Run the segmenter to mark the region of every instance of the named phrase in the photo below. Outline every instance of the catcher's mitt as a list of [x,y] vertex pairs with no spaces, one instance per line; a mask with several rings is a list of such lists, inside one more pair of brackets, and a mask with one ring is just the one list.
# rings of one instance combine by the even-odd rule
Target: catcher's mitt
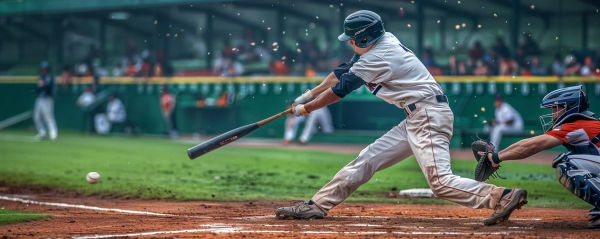
[[475,158],[478,162],[477,166],[476,166],[474,175],[476,180],[482,182],[486,180],[491,176],[494,178],[498,176],[496,170],[500,167],[493,167],[491,162],[488,160],[487,155],[489,153],[494,153],[494,146],[490,143],[480,140],[479,140],[472,143],[472,150]]

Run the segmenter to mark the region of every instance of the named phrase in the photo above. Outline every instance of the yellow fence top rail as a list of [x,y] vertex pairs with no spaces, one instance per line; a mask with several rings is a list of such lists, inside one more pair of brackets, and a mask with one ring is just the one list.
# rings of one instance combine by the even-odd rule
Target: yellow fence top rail
[[[301,82],[319,82],[323,80],[323,77],[291,77],[269,76],[263,77],[102,77],[100,81],[105,84],[130,84],[147,83],[152,84],[195,83],[278,83]],[[439,82],[517,82],[539,83],[544,82],[548,83],[559,82],[600,82],[600,77],[564,77],[548,76],[540,77],[518,76],[514,77],[506,76],[435,76],[435,79]],[[0,76],[0,83],[34,83],[40,78],[36,76]],[[72,77],[71,82],[75,84],[88,84],[93,82],[93,77]],[[61,77],[57,77],[58,82],[62,81]]]

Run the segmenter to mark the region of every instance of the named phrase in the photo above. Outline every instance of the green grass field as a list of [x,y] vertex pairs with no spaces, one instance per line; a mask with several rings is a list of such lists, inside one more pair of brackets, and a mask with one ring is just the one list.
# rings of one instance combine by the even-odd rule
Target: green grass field
[[[33,133],[22,131],[2,131],[0,135],[0,180],[13,185],[38,185],[77,191],[89,195],[100,195],[179,200],[215,200],[219,201],[308,199],[323,185],[329,181],[340,168],[353,159],[357,155],[295,150],[224,147],[193,161],[187,159],[186,150],[191,144],[157,138],[84,136],[74,133],[61,133],[58,141],[32,142]],[[492,179],[491,183],[508,187],[520,187],[529,190],[530,206],[589,208],[587,204],[570,193],[556,181],[554,169],[547,165],[536,165],[510,162],[505,164],[499,172],[508,179]],[[442,200],[423,199],[411,200],[381,197],[386,193],[403,189],[428,187],[419,167],[412,157],[394,166],[378,173],[348,199],[352,202],[426,203],[449,203]],[[472,178],[475,161],[453,160],[452,167],[456,174]],[[85,175],[91,171],[99,172],[102,178],[98,184],[90,185],[85,180]]]
[[23,222],[41,219],[46,218],[51,216],[46,214],[31,213],[23,212],[15,210],[12,210],[0,209],[0,225],[6,224],[10,224],[19,222]]

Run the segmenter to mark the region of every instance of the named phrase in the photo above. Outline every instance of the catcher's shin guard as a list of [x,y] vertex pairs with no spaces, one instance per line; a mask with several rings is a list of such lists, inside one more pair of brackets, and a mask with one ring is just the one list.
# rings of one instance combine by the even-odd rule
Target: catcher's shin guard
[[567,156],[564,160],[556,165],[556,170],[558,181],[566,188],[575,195],[597,208],[600,208],[600,178],[596,175],[583,168],[578,167],[576,162]]

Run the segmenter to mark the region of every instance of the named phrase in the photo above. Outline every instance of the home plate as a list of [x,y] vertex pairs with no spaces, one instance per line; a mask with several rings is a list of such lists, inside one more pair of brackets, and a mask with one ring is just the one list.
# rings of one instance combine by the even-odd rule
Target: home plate
[[417,188],[413,189],[408,189],[399,191],[398,195],[401,197],[416,198],[430,198],[434,197],[432,190],[429,188]]

